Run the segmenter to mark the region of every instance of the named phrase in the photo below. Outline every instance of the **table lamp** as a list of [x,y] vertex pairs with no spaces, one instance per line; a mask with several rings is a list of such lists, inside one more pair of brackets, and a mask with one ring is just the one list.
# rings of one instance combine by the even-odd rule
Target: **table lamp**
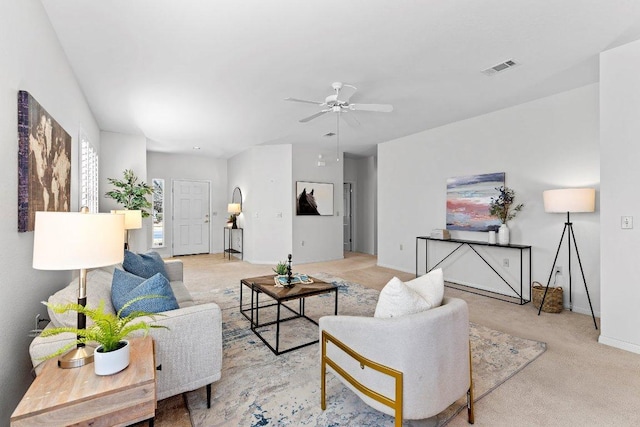
[[[36,212],[35,219],[33,261],[33,268],[41,270],[79,270],[78,304],[86,306],[86,287],[87,269],[111,265],[122,262],[124,255],[123,247],[124,239],[124,215],[100,214],[88,213],[88,209],[83,207],[81,212]],[[71,368],[83,366],[93,361],[93,348],[79,343],[76,348],[61,356],[57,364],[63,368]],[[86,316],[78,312],[78,329],[86,329]]]
[[111,214],[119,214],[124,215],[124,226],[125,232],[124,239],[124,248],[129,250],[129,230],[142,228],[142,214],[141,210],[111,210]]
[[236,220],[237,219],[237,215],[241,213],[241,205],[238,203],[229,203],[228,206],[228,213],[232,214],[233,219],[233,223],[232,228],[234,229],[238,229]]
[[582,213],[595,211],[595,189],[591,188],[570,188],[566,189],[547,190],[543,192],[543,199],[545,212],[552,213],[566,213],[567,217],[551,270],[543,298],[539,309],[538,316],[540,314],[548,289],[558,257],[565,234],[567,235],[568,241],[568,266],[570,310],[572,311],[571,280],[571,245],[572,239],[583,280],[595,328],[598,329],[580,257],[576,241],[572,222],[570,220],[570,213]]

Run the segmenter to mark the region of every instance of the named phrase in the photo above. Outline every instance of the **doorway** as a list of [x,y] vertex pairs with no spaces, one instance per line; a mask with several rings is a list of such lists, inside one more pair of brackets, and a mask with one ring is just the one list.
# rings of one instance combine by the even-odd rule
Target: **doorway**
[[352,243],[352,183],[344,183],[343,186],[343,247],[345,252],[350,252],[353,250]]
[[184,255],[210,253],[210,183],[206,181],[182,180],[174,180],[172,184],[173,204],[173,240],[172,244],[173,250],[173,255]]

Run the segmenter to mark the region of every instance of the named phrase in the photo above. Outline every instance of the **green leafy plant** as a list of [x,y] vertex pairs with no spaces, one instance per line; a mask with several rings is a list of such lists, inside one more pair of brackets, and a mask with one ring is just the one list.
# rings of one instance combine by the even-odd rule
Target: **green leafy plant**
[[504,224],[515,217],[517,213],[525,206],[522,203],[514,206],[515,194],[514,190],[504,186],[495,189],[500,193],[497,197],[491,197],[490,208],[490,214],[498,218]]
[[150,215],[147,209],[151,208],[152,204],[146,197],[154,193],[153,187],[143,182],[138,182],[138,178],[131,168],[123,171],[124,179],[120,180],[113,178],[108,178],[108,183],[117,188],[107,192],[106,196],[115,200],[129,210],[141,210],[142,217],[145,218]]
[[68,311],[74,311],[85,314],[86,317],[92,319],[94,324],[84,329],[73,327],[59,327],[46,329],[41,333],[42,337],[54,336],[63,333],[72,333],[76,335],[76,340],[64,346],[55,352],[45,357],[47,359],[59,356],[79,344],[86,344],[90,342],[95,342],[102,345],[104,353],[119,349],[119,343],[134,331],[143,330],[145,337],[151,328],[169,328],[159,325],[149,325],[146,321],[132,322],[141,317],[149,317],[153,319],[161,314],[150,313],[142,311],[133,311],[128,316],[120,317],[121,312],[140,300],[151,298],[167,298],[160,295],[145,295],[133,299],[126,303],[116,314],[105,312],[105,304],[102,299],[97,308],[91,309],[76,303],[70,303],[65,305],[42,302],[57,313],[64,313]]
[[283,275],[287,274],[287,266],[286,262],[279,262],[274,269],[272,269],[275,273],[279,275]]

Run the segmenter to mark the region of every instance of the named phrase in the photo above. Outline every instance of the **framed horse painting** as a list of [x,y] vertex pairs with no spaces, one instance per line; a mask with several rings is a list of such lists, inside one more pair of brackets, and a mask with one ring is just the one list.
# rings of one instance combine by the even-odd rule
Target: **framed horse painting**
[[333,183],[322,183],[303,181],[296,181],[296,215],[310,215],[333,216],[334,194]]

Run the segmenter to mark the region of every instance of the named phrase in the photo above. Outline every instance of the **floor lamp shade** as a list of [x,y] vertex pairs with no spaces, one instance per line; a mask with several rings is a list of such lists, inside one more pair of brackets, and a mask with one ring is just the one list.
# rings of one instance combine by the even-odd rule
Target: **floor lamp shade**
[[141,210],[111,210],[111,214],[119,214],[124,215],[125,219],[124,220],[124,230],[138,229],[142,228],[142,215]]
[[124,229],[125,215],[98,214],[74,212],[36,212],[35,221],[33,261],[33,268],[44,270],[67,270],[95,268],[119,263],[123,261]]
[[591,188],[571,188],[569,189],[562,189],[548,190],[543,192],[543,199],[545,212],[552,213],[562,213],[595,212],[595,189]]

